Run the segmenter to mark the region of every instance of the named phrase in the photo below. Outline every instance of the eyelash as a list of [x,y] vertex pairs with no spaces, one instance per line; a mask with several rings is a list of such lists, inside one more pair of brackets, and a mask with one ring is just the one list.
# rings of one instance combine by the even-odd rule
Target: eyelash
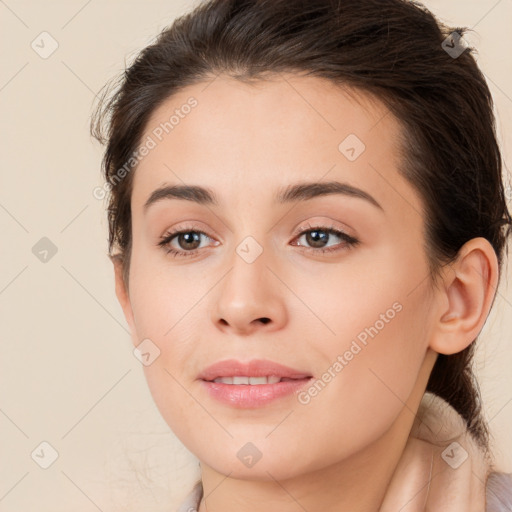
[[[166,233],[158,244],[161,247],[169,254],[174,257],[192,257],[201,249],[196,249],[189,251],[181,251],[171,248],[169,244],[178,235],[186,233],[194,233],[201,234],[211,239],[207,234],[191,226],[191,227],[181,229]],[[349,249],[358,245],[361,241],[333,227],[321,226],[313,226],[309,225],[308,229],[300,228],[303,230],[298,232],[294,239],[299,238],[305,234],[315,231],[320,231],[338,236],[345,243],[339,244]],[[328,253],[340,251],[340,248],[310,248],[303,246],[299,246],[304,248],[307,252],[312,251],[318,253]]]

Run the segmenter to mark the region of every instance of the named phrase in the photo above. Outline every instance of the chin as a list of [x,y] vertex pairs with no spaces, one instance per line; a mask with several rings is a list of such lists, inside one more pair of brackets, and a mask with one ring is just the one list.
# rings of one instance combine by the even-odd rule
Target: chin
[[201,463],[212,468],[221,474],[228,475],[232,478],[243,480],[264,481],[285,480],[312,471],[320,469],[325,465],[325,461],[320,458],[316,461],[308,459],[299,444],[294,443],[289,446],[285,446],[281,443],[277,446],[263,436],[268,434],[267,430],[260,440],[255,436],[243,436],[246,440],[254,439],[254,441],[239,441],[240,437],[225,443],[216,443],[216,449],[213,453],[210,446],[203,446],[198,449],[194,453]]

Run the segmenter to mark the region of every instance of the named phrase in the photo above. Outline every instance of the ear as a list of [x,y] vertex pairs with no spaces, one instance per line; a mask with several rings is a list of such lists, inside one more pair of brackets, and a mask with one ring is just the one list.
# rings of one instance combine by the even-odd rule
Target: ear
[[460,250],[456,261],[449,265],[442,278],[436,297],[435,325],[430,347],[438,353],[449,355],[460,352],[470,345],[478,336],[487,318],[495,296],[498,279],[498,263],[496,254],[491,244],[485,238],[480,237],[469,240]]
[[115,292],[118,300],[121,306],[126,320],[130,328],[132,338],[136,333],[133,313],[128,291],[124,277],[124,262],[119,256],[111,256],[111,260],[114,266],[115,280]]

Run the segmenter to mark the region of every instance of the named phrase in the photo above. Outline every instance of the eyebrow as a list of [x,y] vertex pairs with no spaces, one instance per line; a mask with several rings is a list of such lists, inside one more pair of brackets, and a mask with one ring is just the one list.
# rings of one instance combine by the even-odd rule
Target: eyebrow
[[[281,204],[310,200],[317,197],[338,194],[357,198],[365,200],[369,203],[383,211],[383,209],[373,196],[363,190],[351,185],[334,181],[328,182],[302,182],[291,185],[279,190],[274,196],[274,202]],[[219,200],[213,190],[197,185],[167,185],[153,191],[145,203],[143,208],[145,212],[152,204],[165,199],[178,199],[191,201],[203,205],[219,206]]]

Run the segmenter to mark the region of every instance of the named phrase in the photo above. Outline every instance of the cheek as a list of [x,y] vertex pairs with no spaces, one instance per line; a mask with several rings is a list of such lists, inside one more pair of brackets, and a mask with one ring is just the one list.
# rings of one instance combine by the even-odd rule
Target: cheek
[[[229,423],[230,435],[226,433],[223,420],[210,412],[194,396],[194,391],[178,372],[170,368],[165,364],[156,364],[158,360],[152,365],[144,368],[145,377],[153,400],[163,419],[176,437],[186,446],[188,450],[201,460],[208,460],[212,466],[227,459],[227,454],[235,453],[239,448],[239,440],[233,448],[233,440]],[[233,457],[228,463],[231,467],[236,459]]]
[[408,399],[416,383],[428,346],[428,317],[429,305],[427,280],[420,281],[424,275],[422,270],[411,272],[409,269],[425,269],[421,254],[417,254],[407,262],[398,257],[375,259],[372,265],[354,269],[350,274],[334,276],[317,286],[323,293],[313,293],[305,286],[298,291],[312,310],[320,312],[322,336],[317,336],[318,342],[308,349],[311,360],[316,362],[315,371],[321,382],[302,397],[309,416],[317,418],[326,425],[331,425],[335,436],[349,436],[353,439],[369,440],[378,436],[394,421]]
[[137,342],[148,339],[156,346],[158,355],[150,365],[143,367],[148,385],[155,402],[165,419],[173,430],[186,432],[190,430],[187,420],[195,402],[188,393],[191,377],[195,376],[195,369],[191,365],[198,356],[198,325],[204,324],[205,316],[204,305],[200,301],[203,291],[188,281],[184,282],[176,269],[169,270],[165,265],[157,264],[142,249],[138,252],[134,250],[131,264],[130,297],[136,331],[135,335]]
[[130,285],[130,297],[137,333],[141,336],[161,341],[164,345],[172,338],[177,339],[176,332],[187,328],[191,323],[189,315],[198,301],[198,287],[188,281],[184,281],[179,268],[166,263],[159,251],[154,249],[150,250],[141,244],[140,248],[135,245],[132,255]]
[[[396,295],[382,297],[381,303],[365,304],[364,315],[344,318],[333,324],[338,329],[337,346],[329,342],[315,359],[325,361],[317,374],[318,380],[299,397],[300,401],[293,414],[296,424],[304,426],[304,439],[300,440],[303,458],[315,461],[311,463],[341,460],[368,446],[386,432],[404,409],[410,395],[415,387],[426,350],[426,341],[421,300],[417,301],[412,297],[398,295],[400,304],[395,301]],[[297,437],[297,429],[293,431],[280,428],[273,433],[275,446],[287,446],[287,437]],[[317,439],[315,445],[310,445],[307,439]],[[285,452],[282,457],[289,456]]]

